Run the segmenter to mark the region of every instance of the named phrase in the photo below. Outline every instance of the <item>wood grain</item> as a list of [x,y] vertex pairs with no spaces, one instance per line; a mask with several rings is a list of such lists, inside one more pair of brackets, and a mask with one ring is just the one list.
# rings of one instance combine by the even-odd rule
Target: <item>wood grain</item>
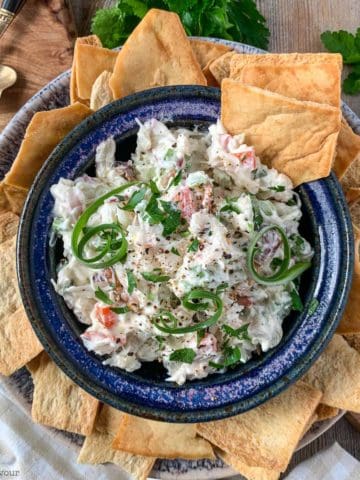
[[1,63],[11,66],[17,71],[18,79],[15,85],[4,92],[0,100],[0,132],[17,110],[37,91],[52,79],[70,67],[72,59],[72,43],[64,26],[51,11],[54,6],[54,2],[51,4],[43,0],[27,0],[23,8],[0,42],[0,59]]

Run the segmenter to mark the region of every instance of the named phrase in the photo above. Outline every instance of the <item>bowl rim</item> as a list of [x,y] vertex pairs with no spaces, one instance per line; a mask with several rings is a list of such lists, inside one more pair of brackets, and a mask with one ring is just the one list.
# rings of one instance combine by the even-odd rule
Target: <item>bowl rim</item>
[[[49,340],[49,335],[45,335],[38,322],[41,317],[41,312],[37,312],[26,286],[29,282],[27,258],[23,253],[26,246],[31,224],[30,220],[33,216],[34,199],[40,196],[38,185],[51,167],[56,168],[53,159],[60,155],[65,150],[70,151],[77,139],[90,130],[98,127],[102,122],[104,113],[112,112],[124,104],[131,103],[134,99],[151,97],[155,92],[157,97],[162,94],[166,96],[174,94],[174,87],[163,87],[138,93],[112,103],[89,117],[80,124],[62,140],[43,165],[32,185],[21,216],[17,246],[17,267],[20,290],[25,308],[34,329],[45,349],[60,368],[82,388],[101,400],[129,413],[167,421],[195,422],[213,420],[233,415],[242,412],[259,405],[282,391],[302,375],[316,359],[331,338],[340,319],[351,284],[353,248],[352,241],[352,229],[343,193],[334,175],[317,182],[331,183],[342,203],[343,220],[347,241],[345,242],[343,254],[345,261],[342,271],[345,277],[341,300],[337,306],[336,314],[327,329],[323,328],[323,332],[308,351],[306,360],[303,354],[293,363],[285,377],[278,378],[275,382],[263,389],[259,393],[237,403],[232,403],[230,408],[225,405],[206,410],[200,409],[177,411],[161,410],[157,407],[146,406],[130,403],[119,398],[111,398],[107,395],[100,394],[84,378],[83,373],[73,371],[67,358],[64,359],[61,350],[53,346]],[[214,94],[218,95],[219,90],[214,88],[193,86],[178,86],[185,92],[201,92],[207,96]],[[232,380],[228,381],[218,382],[221,386],[231,384]],[[188,390],[193,388],[189,381],[184,388]],[[170,384],[168,389],[175,389]]]

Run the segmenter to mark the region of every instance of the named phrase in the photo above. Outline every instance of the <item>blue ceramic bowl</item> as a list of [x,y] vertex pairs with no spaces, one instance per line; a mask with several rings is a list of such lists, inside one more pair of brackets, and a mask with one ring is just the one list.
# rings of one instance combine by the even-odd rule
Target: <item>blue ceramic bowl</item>
[[[338,182],[334,176],[303,185],[298,189],[303,205],[302,233],[311,243],[315,251],[312,269],[303,276],[300,290],[305,308],[302,313],[290,315],[284,322],[284,335],[280,344],[270,351],[224,374],[216,374],[200,381],[195,381],[179,386],[164,381],[164,371],[159,364],[150,363],[133,373],[103,365],[100,358],[85,349],[79,337],[83,328],[53,288],[50,281],[56,274],[56,265],[61,257],[61,245],[50,247],[49,242],[54,202],[49,188],[62,177],[74,179],[85,172],[93,173],[95,149],[106,137],[115,136],[118,144],[118,159],[127,160],[135,145],[137,126],[135,119],[143,121],[154,117],[171,125],[206,127],[217,120],[220,114],[220,91],[214,88],[191,86],[175,86],[145,91],[112,103],[85,120],[70,133],[53,152],[37,176],[24,207],[18,239],[17,258],[20,289],[24,305],[34,329],[45,349],[62,370],[80,386],[98,399],[128,413],[171,422],[198,422],[223,418],[251,409],[285,389],[308,369],[329,341],[341,317],[351,281],[353,258],[352,228],[345,200]],[[319,303],[314,313],[308,312],[314,297]]]

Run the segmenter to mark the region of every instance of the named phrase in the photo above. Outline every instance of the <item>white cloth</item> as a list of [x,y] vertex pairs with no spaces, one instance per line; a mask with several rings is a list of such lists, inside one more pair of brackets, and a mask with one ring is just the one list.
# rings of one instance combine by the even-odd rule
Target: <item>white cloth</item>
[[[5,391],[0,382],[0,478],[23,480],[129,480],[129,476],[118,467],[111,465],[98,466],[80,465],[76,463],[77,451],[74,447],[69,447],[57,431],[34,423],[25,411],[25,407]],[[336,443],[334,445],[299,465],[287,476],[286,480],[360,480],[360,463]],[[232,478],[233,480],[242,478],[238,476]]]

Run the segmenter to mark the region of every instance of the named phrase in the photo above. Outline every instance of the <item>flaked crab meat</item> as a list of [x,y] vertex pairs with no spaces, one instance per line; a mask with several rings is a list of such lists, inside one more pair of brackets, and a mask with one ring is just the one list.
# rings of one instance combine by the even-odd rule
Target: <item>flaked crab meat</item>
[[209,212],[213,209],[214,205],[213,192],[213,188],[212,184],[198,185],[194,189],[186,185],[182,186],[176,193],[173,199],[173,201],[177,203],[182,213],[183,218],[189,221],[194,213],[199,211],[203,209]]
[[199,343],[199,349],[204,353],[212,353],[217,352],[217,338],[211,333],[207,332],[204,337],[203,337]]

